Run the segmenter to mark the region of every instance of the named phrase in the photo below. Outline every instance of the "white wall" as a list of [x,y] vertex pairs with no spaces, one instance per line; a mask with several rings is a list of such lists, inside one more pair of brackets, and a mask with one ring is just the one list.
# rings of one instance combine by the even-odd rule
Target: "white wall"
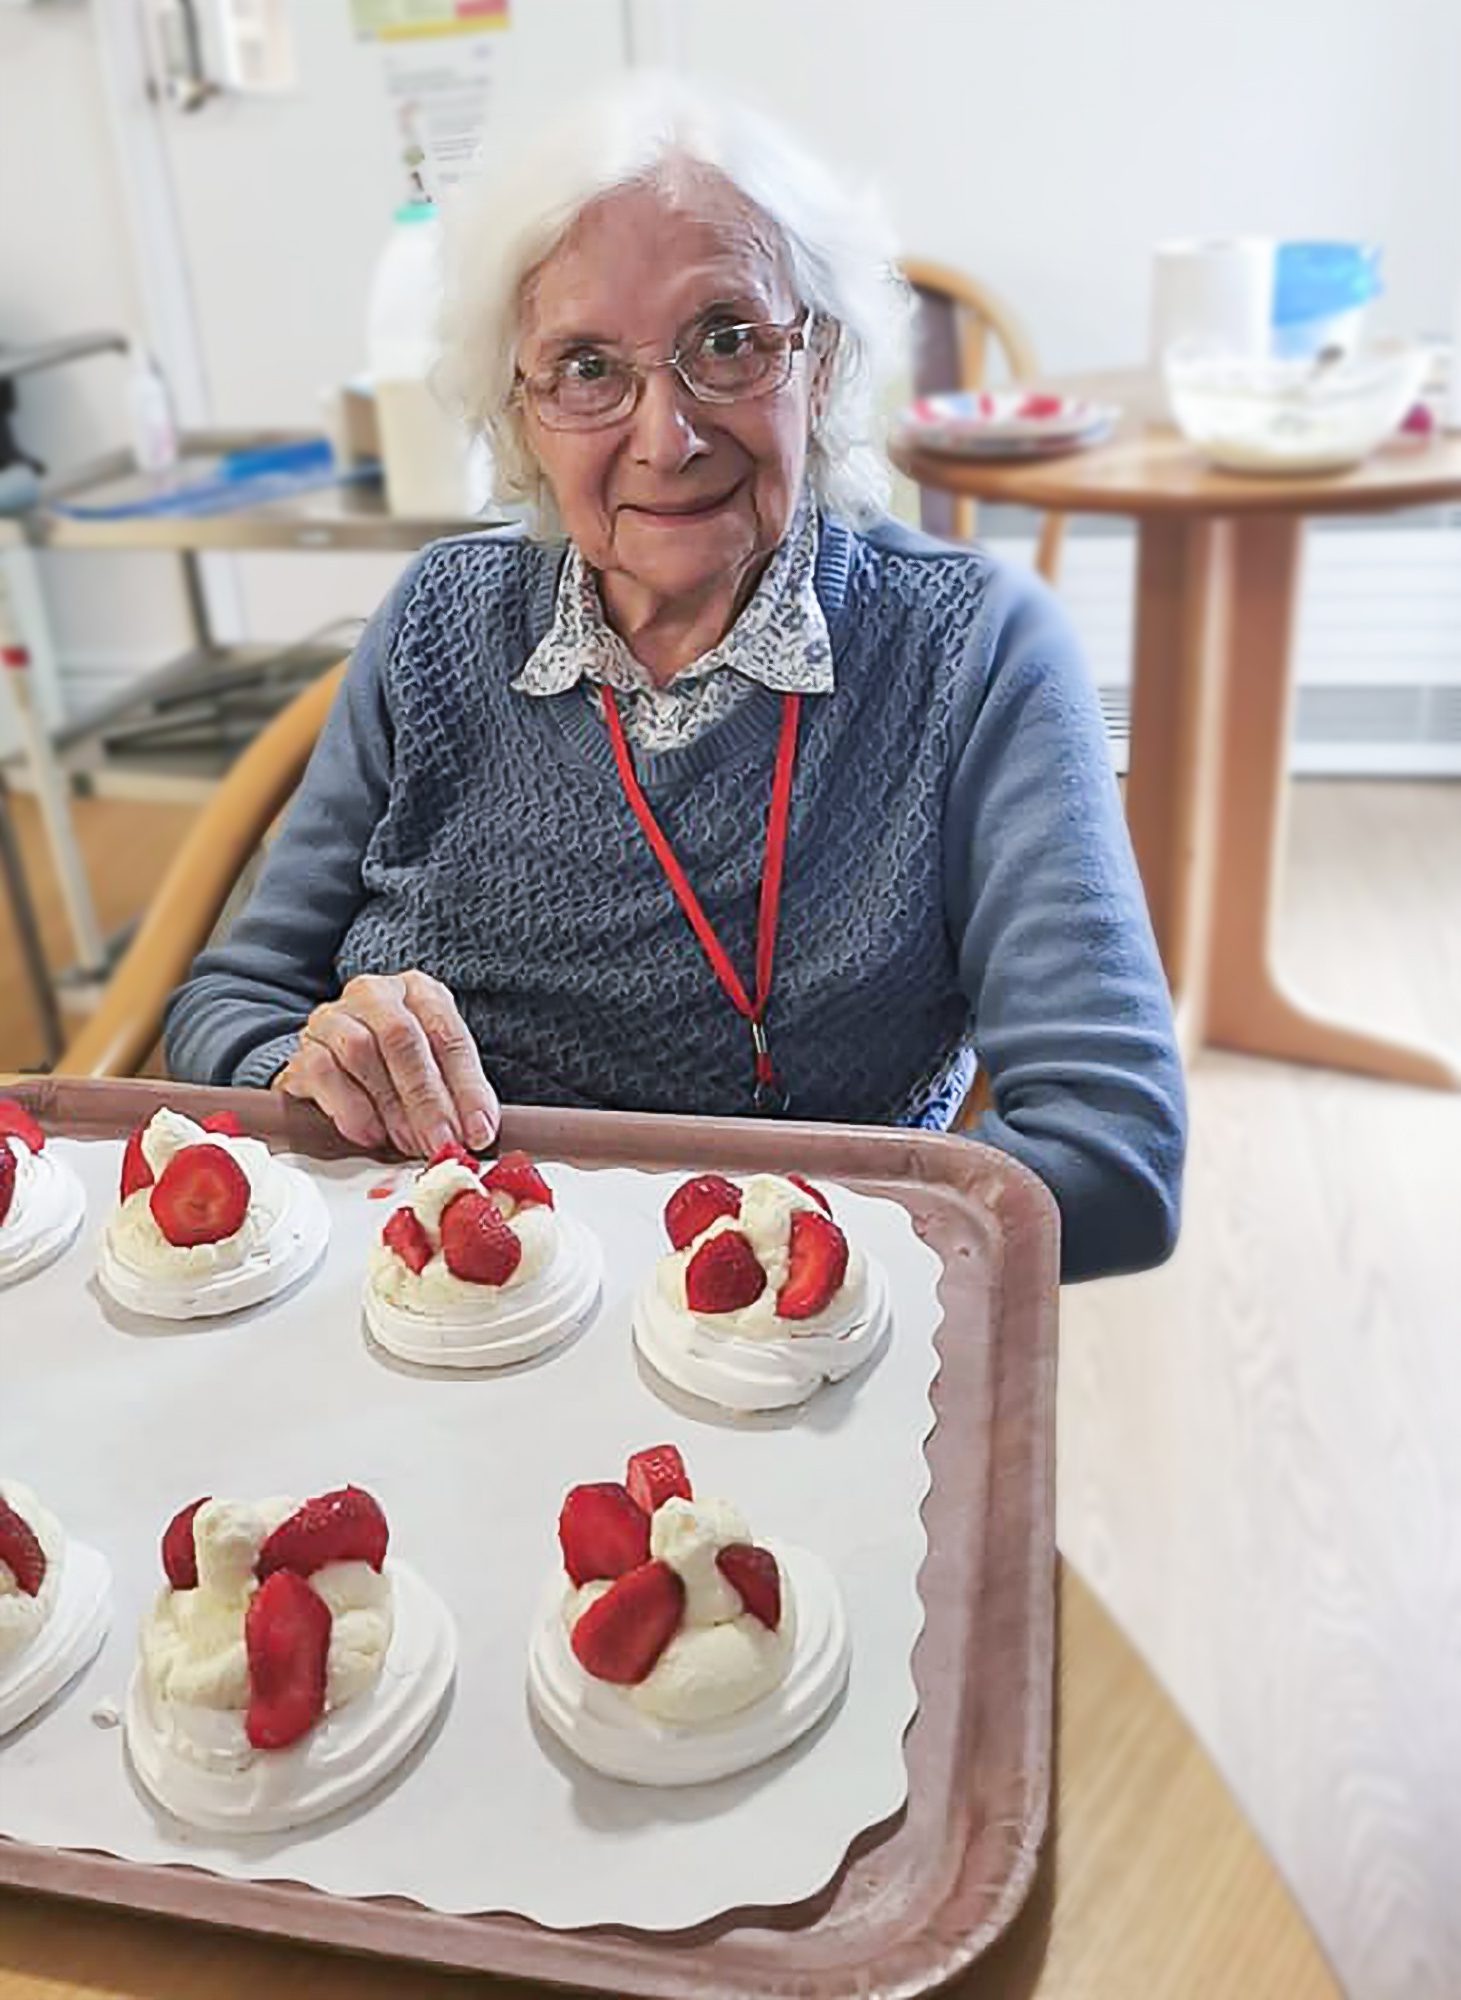
[[1064,369],[1135,362],[1145,354],[1150,247],[1164,236],[1252,231],[1292,238],[1334,235],[1381,241],[1389,288],[1383,317],[1398,330],[1442,332],[1461,271],[1461,7],[1456,0],[984,0],[740,0],[681,0],[685,66],[733,86],[794,123],[828,155],[884,187],[906,249],[963,266],[1000,289],[1028,322],[1046,367]]
[[[0,8],[0,345],[20,345],[96,329],[134,333],[142,326],[141,301],[121,202],[89,7],[78,3]],[[50,624],[63,663],[86,679],[164,659],[186,643],[186,619],[174,565],[167,558],[93,554],[44,557],[41,566]],[[16,433],[23,446],[58,470],[125,443],[124,361],[104,355],[22,379]]]

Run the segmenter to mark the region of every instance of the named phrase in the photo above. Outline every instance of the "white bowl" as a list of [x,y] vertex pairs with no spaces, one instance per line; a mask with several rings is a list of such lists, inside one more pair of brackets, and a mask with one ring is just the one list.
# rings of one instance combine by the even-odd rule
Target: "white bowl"
[[1358,465],[1397,431],[1420,391],[1429,365],[1429,350],[1418,344],[1394,340],[1375,342],[1351,356],[1325,361],[1317,357],[1253,360],[1192,343],[1179,343],[1167,352],[1163,365],[1168,397],[1177,426],[1218,466],[1241,472],[1278,475],[1336,472]]

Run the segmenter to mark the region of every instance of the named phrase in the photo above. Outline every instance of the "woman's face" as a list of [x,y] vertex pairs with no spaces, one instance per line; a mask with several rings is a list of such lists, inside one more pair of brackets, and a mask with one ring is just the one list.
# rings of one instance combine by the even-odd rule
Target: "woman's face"
[[[604,429],[574,432],[546,428],[526,398],[526,432],[568,533],[612,595],[636,589],[655,604],[704,604],[726,591],[733,607],[790,525],[803,477],[809,430],[812,357],[800,354],[784,387],[761,398],[730,404],[699,403],[670,368],[653,369],[633,410]],[[587,348],[610,349],[644,364],[666,358],[706,314],[725,311],[728,321],[789,323],[801,311],[768,227],[725,181],[700,175],[675,202],[651,188],[625,189],[594,204],[528,282],[517,361],[524,376],[543,375],[566,355]]]

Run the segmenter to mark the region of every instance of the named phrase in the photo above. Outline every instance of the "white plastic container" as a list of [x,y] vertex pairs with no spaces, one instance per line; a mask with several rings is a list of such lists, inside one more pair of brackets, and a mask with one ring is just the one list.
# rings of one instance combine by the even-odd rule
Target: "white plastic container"
[[133,342],[129,350],[129,371],[127,385],[127,409],[133,452],[139,469],[145,472],[160,472],[172,466],[178,459],[178,442],[166,385],[156,361],[140,344]]
[[369,301],[367,348],[368,369],[374,385],[387,502],[393,515],[420,519],[469,521],[480,514],[490,494],[490,465],[485,448],[437,400],[429,379],[438,354],[436,327],[441,294],[440,225],[434,209],[424,202],[400,208],[374,274]]

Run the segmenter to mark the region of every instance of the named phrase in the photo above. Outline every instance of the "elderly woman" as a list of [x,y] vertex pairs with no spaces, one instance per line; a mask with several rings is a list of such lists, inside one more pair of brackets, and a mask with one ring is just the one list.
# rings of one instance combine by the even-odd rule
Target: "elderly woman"
[[887,470],[874,436],[908,308],[877,230],[831,176],[765,123],[664,80],[638,79],[573,118],[460,206],[449,258],[444,377],[492,447],[501,496],[535,503],[535,536],[467,535],[426,548],[366,630],[287,825],[231,938],[203,956],[169,1008],[167,1051],[176,1076],[277,1089],[315,1102],[353,1142],[419,1153],[453,1136],[481,1148],[495,1133],[499,1094],[510,1101],[947,1127],[981,1063],[992,1094],[975,1134],[1033,1167],[1059,1201],[1067,1278],[1155,1263],[1175,1241],[1184,1139],[1184,1098],[1169,1009],[1091,687],[1058,606],[1029,574],[909,532],[881,515]]

